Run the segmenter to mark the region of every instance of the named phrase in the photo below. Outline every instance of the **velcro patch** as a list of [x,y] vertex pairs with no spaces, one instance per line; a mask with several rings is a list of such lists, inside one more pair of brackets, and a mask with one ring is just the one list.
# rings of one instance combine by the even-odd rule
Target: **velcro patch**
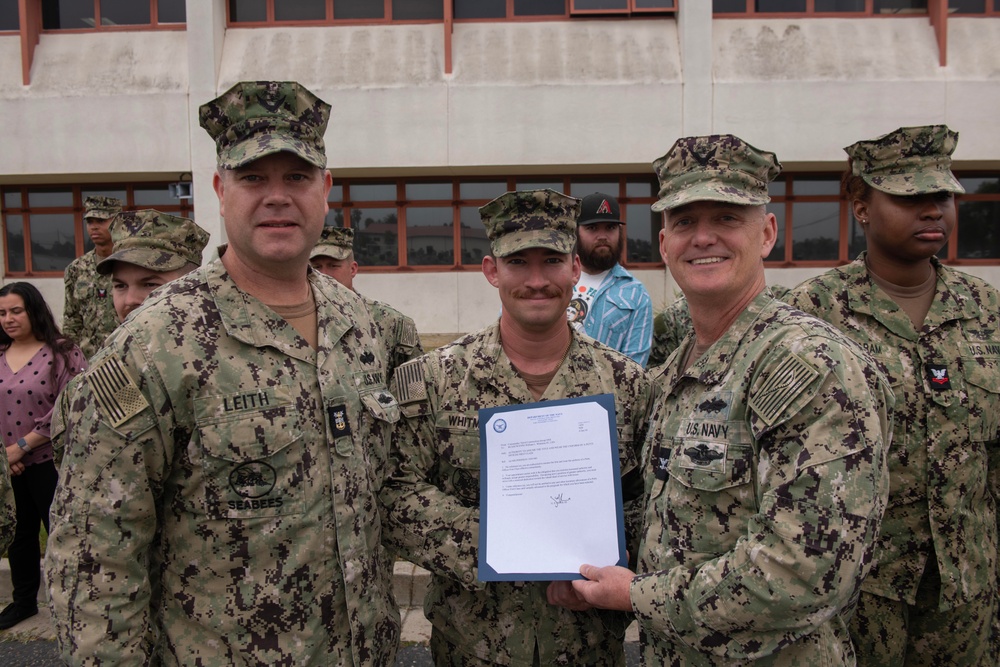
[[406,347],[415,347],[419,342],[419,336],[415,326],[411,321],[405,320],[400,328],[399,337],[399,343]]
[[750,399],[748,405],[768,426],[773,425],[793,400],[819,376],[819,372],[809,364],[795,355],[788,353],[778,366],[774,369],[761,387]]
[[148,403],[118,358],[108,357],[86,375],[87,380],[94,392],[101,412],[113,427],[117,428],[148,407]]
[[396,389],[395,395],[399,404],[404,405],[415,402],[426,401],[428,397],[422,364],[417,359],[404,364],[396,369],[394,374]]

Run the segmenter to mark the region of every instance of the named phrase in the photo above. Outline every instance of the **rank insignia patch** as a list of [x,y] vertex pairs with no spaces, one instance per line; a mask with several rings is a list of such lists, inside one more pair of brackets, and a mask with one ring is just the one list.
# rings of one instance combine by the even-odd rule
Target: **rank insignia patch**
[[328,407],[328,411],[330,426],[334,437],[338,437],[351,434],[350,425],[347,419],[346,410],[346,406],[342,404]]
[[928,380],[932,389],[939,391],[951,389],[950,379],[946,365],[928,363],[926,366]]

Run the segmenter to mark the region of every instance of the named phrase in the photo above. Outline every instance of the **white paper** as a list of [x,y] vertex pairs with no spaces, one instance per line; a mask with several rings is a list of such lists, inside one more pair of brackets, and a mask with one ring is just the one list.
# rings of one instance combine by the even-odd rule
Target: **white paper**
[[615,417],[596,401],[551,405],[544,403],[494,414],[484,426],[486,466],[484,506],[485,516],[481,513],[481,530],[487,530],[485,562],[499,575],[518,573],[577,576],[580,564],[609,565],[619,562],[620,508],[615,498],[620,496],[616,446],[612,442],[611,425]]

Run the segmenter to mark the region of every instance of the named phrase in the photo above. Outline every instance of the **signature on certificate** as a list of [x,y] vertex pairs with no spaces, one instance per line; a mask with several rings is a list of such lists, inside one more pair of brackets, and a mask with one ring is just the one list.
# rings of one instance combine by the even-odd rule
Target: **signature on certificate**
[[555,496],[550,496],[553,505],[556,507],[569,502],[572,498],[564,498],[564,494],[560,493],[559,495]]

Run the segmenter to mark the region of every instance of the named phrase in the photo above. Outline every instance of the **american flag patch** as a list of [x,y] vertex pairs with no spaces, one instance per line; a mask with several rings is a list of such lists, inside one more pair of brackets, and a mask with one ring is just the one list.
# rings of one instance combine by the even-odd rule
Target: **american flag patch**
[[750,399],[748,405],[767,425],[771,426],[803,389],[819,376],[819,372],[806,362],[793,354],[789,353],[774,370]]
[[396,368],[394,377],[396,387],[395,394],[397,401],[400,405],[427,400],[427,393],[422,364],[417,360],[413,360]]
[[118,358],[108,357],[88,373],[87,380],[94,392],[101,412],[113,427],[118,427],[148,407],[148,403]]
[[419,343],[419,337],[415,326],[407,321],[403,321],[399,335],[399,343],[404,346],[413,347]]

